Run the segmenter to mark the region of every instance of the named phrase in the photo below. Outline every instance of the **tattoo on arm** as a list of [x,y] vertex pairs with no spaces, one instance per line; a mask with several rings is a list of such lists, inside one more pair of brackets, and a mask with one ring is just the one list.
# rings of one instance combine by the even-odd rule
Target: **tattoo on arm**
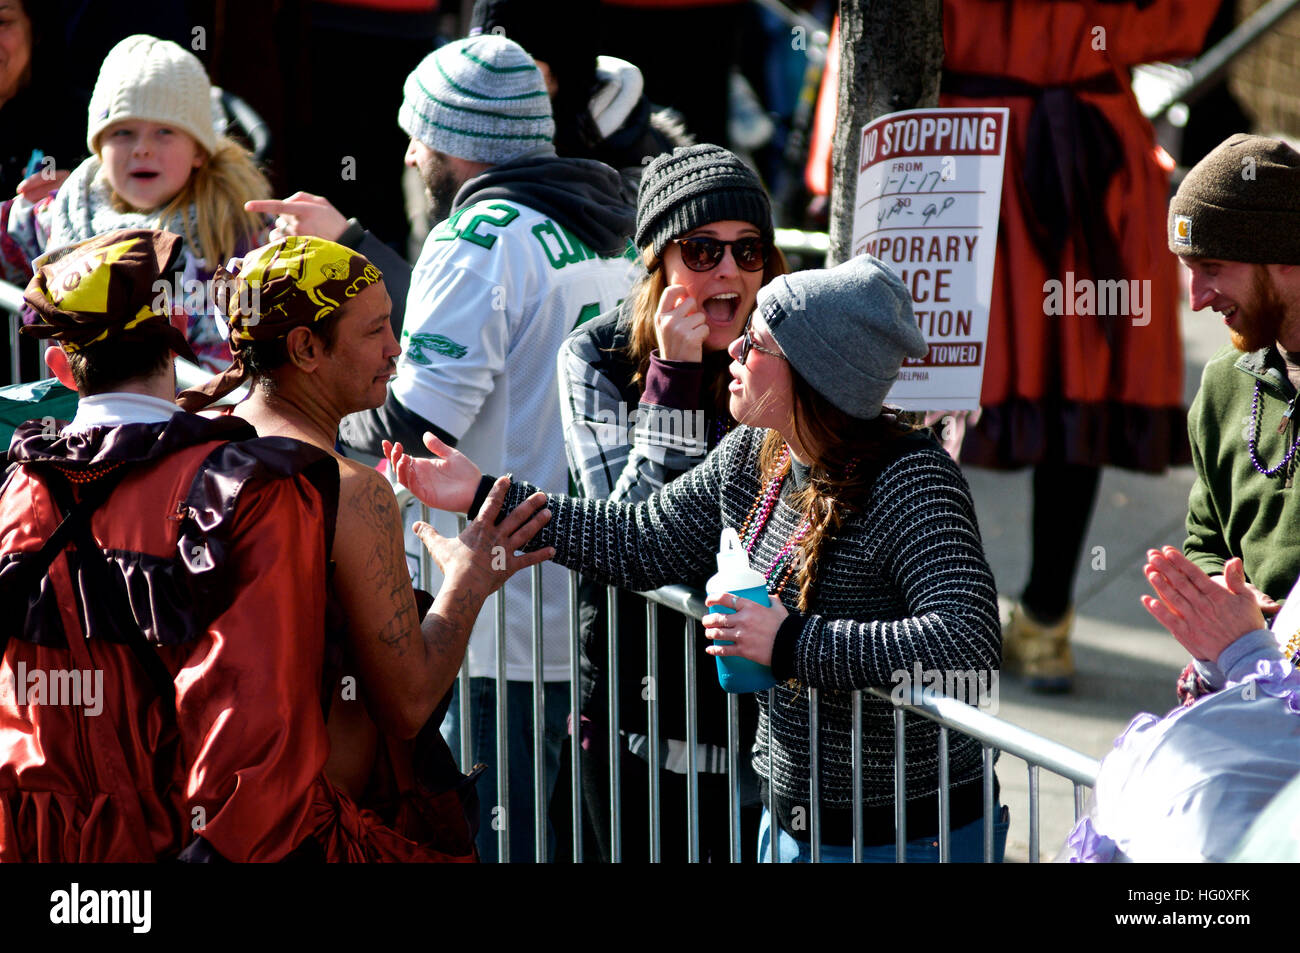
[[437,670],[453,674],[459,669],[464,656],[467,640],[483,604],[483,597],[462,587],[452,588],[445,586],[423,622],[422,630],[427,651],[434,657]]
[[378,630],[379,640],[391,648],[400,656],[404,655],[412,633],[418,629],[418,621],[400,528],[400,518],[392,491],[373,480],[354,502],[362,519],[374,529],[374,543],[365,565],[366,583],[376,595],[379,606],[386,606],[391,615]]

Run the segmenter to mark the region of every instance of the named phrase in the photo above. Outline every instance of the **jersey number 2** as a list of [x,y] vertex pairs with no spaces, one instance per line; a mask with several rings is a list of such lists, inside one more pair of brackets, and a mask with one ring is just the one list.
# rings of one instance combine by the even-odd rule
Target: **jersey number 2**
[[460,227],[460,219],[469,208],[463,209],[451,217],[446,223],[445,228],[448,234],[438,236],[447,240],[456,236],[486,249],[491,249],[497,239],[496,235],[481,235],[478,230],[480,226],[486,224],[499,228],[505,226],[519,216],[519,210],[500,202],[490,204],[485,208],[499,214],[493,215],[486,211],[480,211],[470,217],[464,227]]

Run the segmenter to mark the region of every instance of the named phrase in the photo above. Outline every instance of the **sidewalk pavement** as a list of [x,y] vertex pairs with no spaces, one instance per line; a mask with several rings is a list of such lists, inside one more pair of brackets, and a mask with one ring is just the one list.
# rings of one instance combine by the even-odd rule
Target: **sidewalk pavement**
[[[1029,692],[1021,680],[1006,675],[1000,679],[999,717],[1100,759],[1138,711],[1165,713],[1176,705],[1174,682],[1188,660],[1187,653],[1141,607],[1139,596],[1150,591],[1141,572],[1147,548],[1168,544],[1182,547],[1187,498],[1194,478],[1190,465],[1156,477],[1111,468],[1105,469],[1075,583],[1076,619],[1072,642],[1077,673],[1073,693],[1050,697]],[[986,552],[1004,600],[1017,597],[1028,576],[1030,471],[1001,472],[969,467],[965,470],[975,501]],[[1229,341],[1226,328],[1213,312],[1191,313],[1184,299],[1182,310],[1185,368],[1185,402],[1189,406],[1206,360]],[[1074,823],[1073,785],[1044,771],[1040,773],[1040,860],[1052,860]],[[997,765],[1002,800],[1012,811],[1006,858],[1010,862],[1028,860],[1028,772],[1024,761],[1003,754]]]

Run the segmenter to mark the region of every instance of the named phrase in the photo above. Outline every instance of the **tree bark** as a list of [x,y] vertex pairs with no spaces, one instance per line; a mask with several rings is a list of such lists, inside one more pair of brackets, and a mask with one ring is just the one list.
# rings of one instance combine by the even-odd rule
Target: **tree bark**
[[828,268],[850,258],[862,126],[881,115],[905,109],[937,106],[943,58],[942,0],[840,0],[839,67],[837,122],[833,140]]

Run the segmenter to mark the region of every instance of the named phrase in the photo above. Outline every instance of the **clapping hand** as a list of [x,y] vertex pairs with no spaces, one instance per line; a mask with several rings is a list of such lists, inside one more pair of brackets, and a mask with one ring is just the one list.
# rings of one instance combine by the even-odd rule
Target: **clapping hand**
[[1277,605],[1245,581],[1242,561],[1238,558],[1227,560],[1222,577],[1213,579],[1172,546],[1149,551],[1144,573],[1159,598],[1141,596],[1143,607],[1197,659],[1215,661],[1227,646],[1245,634],[1266,627],[1259,597]]

